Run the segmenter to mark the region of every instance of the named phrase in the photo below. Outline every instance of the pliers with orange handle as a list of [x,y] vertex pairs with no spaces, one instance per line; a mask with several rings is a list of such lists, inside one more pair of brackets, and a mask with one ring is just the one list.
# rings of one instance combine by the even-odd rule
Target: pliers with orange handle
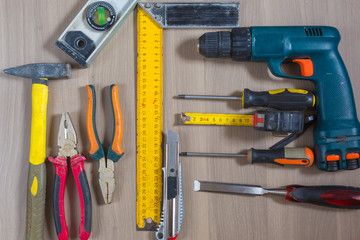
[[107,158],[105,155],[104,150],[97,133],[95,117],[96,113],[96,93],[93,85],[87,85],[87,113],[87,131],[90,144],[89,153],[93,160],[99,161],[99,182],[103,197],[106,204],[111,203],[113,194],[115,187],[114,162],[116,162],[123,156],[124,152],[121,146],[122,137],[123,131],[122,116],[119,102],[118,91],[118,85],[114,84],[110,86],[110,94],[113,116],[114,123],[112,140],[108,149]]

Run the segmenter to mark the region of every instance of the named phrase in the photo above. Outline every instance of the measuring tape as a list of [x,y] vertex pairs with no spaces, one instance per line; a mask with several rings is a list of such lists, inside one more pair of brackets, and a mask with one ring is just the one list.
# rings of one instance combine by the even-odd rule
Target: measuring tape
[[181,114],[181,120],[183,124],[188,125],[213,125],[236,126],[262,126],[264,122],[264,118],[262,114],[249,115],[227,114],[223,114],[201,113],[188,113],[186,112]]
[[137,24],[137,50],[138,54],[137,61],[137,226],[138,230],[156,230],[156,226],[160,221],[162,193],[162,156],[163,108],[163,29],[138,5]]

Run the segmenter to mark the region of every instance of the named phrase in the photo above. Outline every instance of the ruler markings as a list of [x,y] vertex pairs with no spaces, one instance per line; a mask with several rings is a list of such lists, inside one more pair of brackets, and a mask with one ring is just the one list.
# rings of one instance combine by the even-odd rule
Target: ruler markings
[[224,114],[202,113],[189,113],[185,112],[186,117],[186,121],[183,123],[186,125],[217,125],[238,126],[254,126],[253,115],[248,115],[228,114]]
[[151,229],[144,229],[146,220],[151,219],[153,223],[158,224],[160,219],[162,192],[162,150],[161,146],[162,142],[163,120],[163,30],[142,8],[138,6],[138,17],[137,21],[138,27],[138,56],[137,60],[138,64],[137,68],[137,227],[146,231]]

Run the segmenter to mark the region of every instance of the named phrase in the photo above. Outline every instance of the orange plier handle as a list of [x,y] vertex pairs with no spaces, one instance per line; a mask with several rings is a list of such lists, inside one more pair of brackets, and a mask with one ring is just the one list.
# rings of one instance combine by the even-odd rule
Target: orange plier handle
[[[123,132],[123,127],[122,116],[119,102],[118,89],[118,84],[114,84],[110,86],[110,94],[114,125],[113,129],[113,133],[112,140],[109,147],[108,151],[107,158],[115,162],[117,162],[121,158],[124,153],[121,144]],[[95,87],[92,85],[87,85],[88,102],[87,109],[87,131],[90,143],[89,153],[95,161],[99,160],[105,157],[104,151],[99,139],[96,128],[96,123],[95,119],[96,113],[96,96]]]
[[122,157],[124,153],[123,149],[121,145],[123,132],[123,123],[121,110],[119,100],[118,89],[118,85],[113,83],[110,87],[111,97],[111,101],[113,117],[114,126],[113,127],[113,133],[112,140],[109,147],[108,151],[107,158],[115,162],[116,162]]

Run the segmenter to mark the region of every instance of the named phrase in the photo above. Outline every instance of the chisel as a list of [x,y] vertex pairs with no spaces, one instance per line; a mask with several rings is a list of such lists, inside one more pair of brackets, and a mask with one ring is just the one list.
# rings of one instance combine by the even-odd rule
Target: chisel
[[224,183],[199,181],[195,180],[194,183],[194,191],[199,192],[207,192],[230,193],[253,195],[264,195],[268,194],[284,196],[287,201],[301,202],[336,208],[351,209],[360,209],[360,188],[344,186],[327,185],[323,186],[311,186],[289,185],[284,189],[265,189],[259,186]]

